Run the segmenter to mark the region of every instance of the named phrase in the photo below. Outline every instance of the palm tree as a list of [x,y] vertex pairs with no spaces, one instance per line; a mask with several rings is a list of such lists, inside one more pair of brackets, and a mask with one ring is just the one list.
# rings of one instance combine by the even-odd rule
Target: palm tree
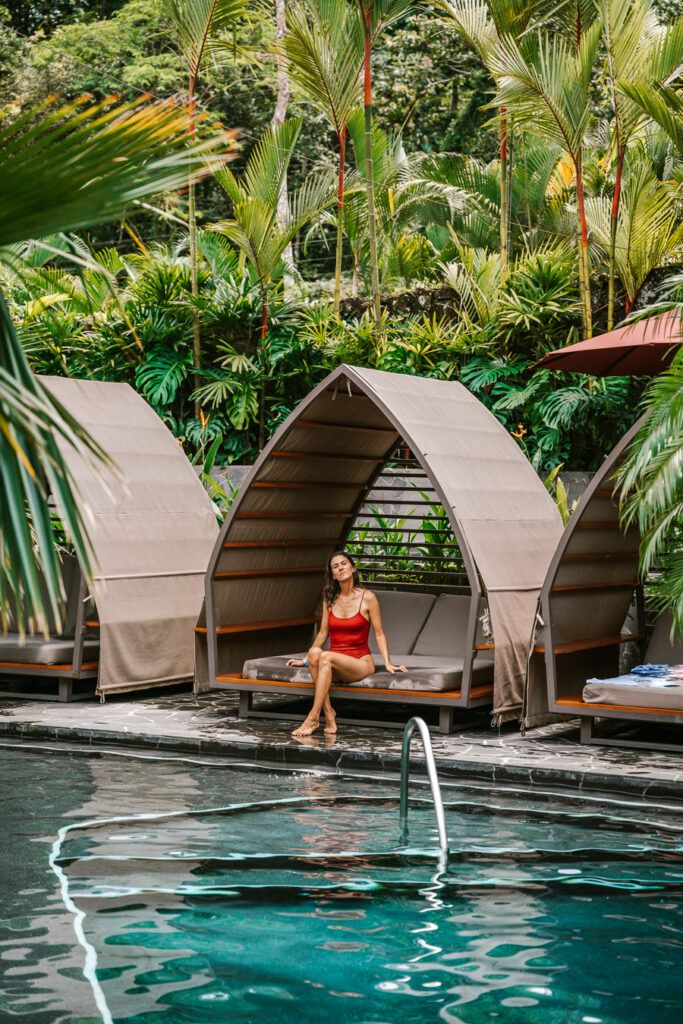
[[313,103],[327,118],[336,136],[339,147],[337,198],[334,308],[338,314],[341,295],[345,163],[347,132],[349,118],[358,101],[357,91],[362,61],[362,38],[358,30],[358,20],[347,0],[301,0],[288,8],[287,16],[287,34],[282,45],[290,77]]
[[657,268],[680,259],[683,254],[683,225],[680,220],[678,203],[670,188],[658,178],[650,156],[644,145],[630,148],[624,162],[619,217],[614,230],[613,205],[607,197],[586,199],[586,212],[592,235],[610,255],[610,267],[618,274],[626,294],[626,314],[630,312],[648,275]]
[[[278,217],[278,202],[282,187],[301,128],[301,117],[285,120],[279,127],[269,127],[251,152],[240,180],[225,166],[216,173],[216,179],[226,193],[233,206],[231,217],[214,225],[212,229],[224,235],[239,249],[243,258],[252,266],[257,278],[262,298],[261,346],[265,345],[268,328],[268,295],[272,280],[288,245],[307,222],[320,214],[333,200],[333,181],[329,174],[310,175],[300,189],[289,197],[289,207],[286,219],[282,223]],[[265,441],[265,395],[262,395],[259,441],[261,449]]]
[[622,515],[626,524],[637,523],[642,539],[640,548],[641,574],[644,578],[655,569],[654,584],[650,589],[655,602],[661,611],[668,609],[672,612],[676,630],[683,634],[683,475],[680,468],[683,463],[683,352],[679,352],[668,370],[655,379],[645,394],[646,419],[630,448],[626,460],[618,474],[618,482],[622,500]]
[[[272,127],[278,127],[287,117],[290,95],[290,79],[286,61],[282,52],[282,44],[287,34],[287,9],[286,0],[275,0],[275,44],[276,78],[277,82],[275,107],[271,121]],[[285,177],[280,194],[278,208],[278,216],[282,224],[286,220],[288,208],[288,191],[287,178]],[[284,253],[286,263],[294,268],[294,255],[291,241]],[[283,281],[287,280],[286,276]]]
[[[492,58],[500,39],[508,37],[518,39],[526,29],[535,10],[539,5],[538,0],[440,0],[439,6],[454,25],[462,39],[475,50],[496,81],[496,73]],[[510,258],[509,247],[509,227],[511,215],[510,198],[510,161],[509,144],[511,135],[507,111],[501,107],[499,114],[500,250],[502,273],[506,275]]]
[[496,106],[512,111],[517,123],[533,133],[558,144],[570,159],[575,177],[577,204],[578,264],[584,338],[592,337],[592,319],[588,230],[586,217],[583,172],[584,139],[592,121],[591,102],[592,73],[602,28],[600,22],[594,22],[581,36],[577,46],[557,34],[545,33],[523,38],[519,43],[509,37],[500,41],[491,59],[498,86]]
[[[227,54],[228,50],[225,33],[244,12],[247,0],[165,0],[166,8],[173,24],[178,47],[188,74],[188,96],[190,112],[189,129],[190,143],[194,141],[196,129],[196,89],[201,74],[209,62],[214,62]],[[188,226],[193,299],[198,297],[198,262],[195,182],[192,177],[188,183]],[[199,317],[195,315],[193,325],[193,361],[196,371],[201,367],[201,337]],[[199,388],[200,378],[195,375],[195,386]],[[194,416],[199,417],[199,407],[197,403]]]
[[[500,163],[497,159],[487,163],[474,157],[445,153],[411,158],[412,176],[429,188],[441,188],[443,195],[433,206],[425,201],[425,214],[431,224],[444,225],[462,242],[474,248],[500,249],[501,192]],[[528,135],[517,140],[514,163],[510,165],[508,202],[510,231],[509,236],[510,249],[515,245],[527,253],[545,246],[549,236],[568,236],[571,232],[571,224],[566,213],[568,190],[562,174],[562,151],[556,144]],[[507,271],[513,262],[508,252]]]
[[607,79],[612,105],[613,144],[616,151],[615,182],[610,215],[609,271],[608,294],[607,329],[611,330],[614,323],[614,296],[617,255],[617,236],[624,164],[628,145],[642,128],[648,116],[640,105],[618,88],[617,82],[644,79],[648,84],[665,84],[671,75],[678,72],[683,61],[683,19],[679,19],[670,29],[660,24],[652,8],[651,0],[633,0],[629,4],[619,0],[600,0],[599,7],[604,26],[604,39],[607,58]]
[[377,217],[374,193],[373,147],[372,130],[372,51],[373,43],[388,26],[409,12],[415,0],[357,0],[363,39],[363,100],[365,139],[366,184],[368,215],[368,235],[369,241],[371,282],[376,339],[379,339],[381,316],[381,299],[377,239]]
[[[136,198],[186,184],[189,169],[206,174],[217,161],[216,140],[186,150],[187,111],[171,101],[145,104],[106,102],[90,107],[83,99],[63,108],[47,101],[38,111],[28,111],[0,129],[0,209],[0,259],[12,261],[12,248],[26,239],[47,236],[111,220]],[[3,298],[0,294],[0,598],[0,627],[8,628],[8,606],[12,598],[20,611],[17,628],[48,632],[50,619],[60,620],[61,586],[54,530],[47,497],[52,493],[66,530],[85,569],[89,573],[89,555],[87,537],[62,450],[69,446],[96,464],[107,457],[32,374]]]

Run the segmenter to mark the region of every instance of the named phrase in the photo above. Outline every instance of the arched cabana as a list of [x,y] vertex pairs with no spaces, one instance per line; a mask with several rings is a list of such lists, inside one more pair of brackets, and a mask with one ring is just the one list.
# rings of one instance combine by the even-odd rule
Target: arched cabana
[[196,473],[172,434],[141,396],[126,384],[44,377],[44,385],[114,460],[115,470],[90,464],[66,444],[61,450],[73,479],[91,543],[94,579],[90,595],[75,558],[67,556],[62,567],[68,604],[63,628],[47,640],[41,635],[22,639],[15,634],[0,635],[0,677],[12,677],[13,692],[31,693],[32,679],[60,681],[59,699],[71,699],[76,681],[96,678],[99,695],[171,684],[193,678],[194,628],[201,605],[206,564],[218,531],[212,505]]
[[[643,706],[631,706],[628,691],[612,686],[613,701],[594,703],[583,699],[587,680],[619,677],[620,652],[624,643],[637,643],[644,652],[645,628],[643,589],[639,576],[639,551],[641,536],[636,524],[625,529],[621,524],[618,499],[615,495],[615,476],[624,461],[630,445],[644,422],[644,417],[631,428],[604,461],[587,488],[566,527],[549,566],[540,599],[540,619],[530,663],[525,696],[524,723],[530,727],[547,719],[547,712],[581,717],[581,739],[590,742],[595,717],[683,723],[683,708],[658,708],[656,691],[642,692]],[[671,663],[682,659],[668,638],[670,624],[663,619],[656,625],[644,660]]]
[[[518,715],[521,705],[527,653],[540,586],[563,527],[554,503],[514,440],[492,414],[461,384],[341,365],[310,393],[271,439],[248,476],[224,524],[208,567],[204,616],[198,626],[196,690],[229,689],[242,691],[242,711],[248,712],[252,692],[269,691],[267,681],[242,676],[244,662],[307,649],[318,617],[323,565],[332,550],[346,543],[352,530],[368,526],[368,495],[399,447],[408,449],[444,512],[463,561],[466,587],[457,588],[467,607],[461,645],[461,674],[457,688],[431,694],[425,684],[408,691],[397,676],[386,686],[333,687],[335,695],[434,704],[445,710],[492,702],[498,721]],[[392,651],[402,656],[418,650],[417,637],[438,629],[443,645],[449,630],[447,595],[427,596],[415,594],[394,637],[388,629]],[[495,647],[495,686],[472,686],[479,664],[490,656]],[[308,694],[312,686],[301,679],[270,679],[273,691]],[[484,596],[490,611],[493,642],[483,642],[477,626]],[[403,640],[407,650],[395,650]]]

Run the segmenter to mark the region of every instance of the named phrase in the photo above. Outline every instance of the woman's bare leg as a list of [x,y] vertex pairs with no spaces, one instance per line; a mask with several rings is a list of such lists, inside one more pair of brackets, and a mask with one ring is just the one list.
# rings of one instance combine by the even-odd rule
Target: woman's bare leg
[[343,682],[359,681],[375,670],[370,656],[360,659],[356,659],[336,652],[322,651],[317,660],[317,670],[315,682],[315,694],[313,706],[301,726],[291,733],[296,737],[311,735],[318,728],[321,713],[329,696],[329,690],[334,677]]
[[[324,732],[329,735],[337,734],[336,716],[328,693],[323,706],[323,710],[325,717],[325,725]],[[323,652],[323,649],[319,647],[313,647],[308,651],[309,669],[314,683],[317,687],[317,682],[320,656]]]

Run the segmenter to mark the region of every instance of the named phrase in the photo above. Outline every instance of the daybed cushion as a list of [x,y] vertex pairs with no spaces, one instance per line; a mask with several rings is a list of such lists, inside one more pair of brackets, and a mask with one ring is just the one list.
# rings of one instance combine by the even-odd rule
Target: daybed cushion
[[604,680],[593,679],[588,682],[583,691],[583,700],[588,703],[616,705],[647,708],[659,708],[683,711],[683,666],[679,666],[677,672],[678,678],[668,677],[657,678],[630,673],[622,676]]
[[[392,675],[385,671],[383,665],[378,666],[379,671],[351,685],[358,688],[369,687],[404,690],[417,690],[433,692],[444,692],[461,688],[463,658],[409,655],[395,659],[398,663],[405,664],[408,672]],[[304,683],[312,683],[309,670],[301,666],[287,666],[286,662],[289,657],[301,658],[302,654],[268,657],[244,662],[243,673],[244,678]],[[478,656],[475,663],[473,682],[479,686],[493,681],[493,659]]]
[[[467,625],[472,599],[467,595],[455,595],[441,594],[436,600],[412,650],[414,655],[444,656],[454,656],[461,659],[465,645]],[[393,651],[390,646],[390,652],[393,658]]]
[[[411,653],[420,633],[435,602],[435,595],[415,592],[377,591],[383,627],[387,639],[390,654],[394,662],[398,656]],[[373,631],[371,630],[369,645],[374,654],[379,653]]]
[[[462,657],[448,656],[448,657],[408,655],[394,661],[405,665],[408,671],[404,673],[389,674],[382,666],[372,675],[350,685],[357,688],[372,687],[394,690],[415,690],[433,692],[445,692],[460,689],[462,683],[463,661]],[[473,685],[481,685],[493,682],[493,659],[477,657],[473,667]]]
[[[0,636],[0,662],[8,662],[49,665],[60,664],[71,664],[73,657],[74,641],[70,639],[52,638],[46,640],[42,637],[26,637],[24,643],[20,643],[20,636],[14,632]],[[99,653],[99,640],[85,640],[83,647],[83,661],[92,661],[97,660]]]
[[312,680],[309,669],[303,666],[288,666],[286,663],[289,658],[301,659],[305,657],[305,651],[281,656],[272,656],[248,660],[244,663],[242,672],[243,678],[257,680],[259,679],[311,684]]

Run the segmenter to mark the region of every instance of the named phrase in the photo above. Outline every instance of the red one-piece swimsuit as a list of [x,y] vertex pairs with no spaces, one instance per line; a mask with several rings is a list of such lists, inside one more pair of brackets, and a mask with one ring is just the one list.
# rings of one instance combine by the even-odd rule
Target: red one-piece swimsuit
[[371,654],[368,642],[370,627],[370,623],[361,612],[364,592],[363,590],[358,611],[355,615],[345,618],[338,617],[330,609],[329,616],[329,627],[330,651],[335,652],[359,659]]

